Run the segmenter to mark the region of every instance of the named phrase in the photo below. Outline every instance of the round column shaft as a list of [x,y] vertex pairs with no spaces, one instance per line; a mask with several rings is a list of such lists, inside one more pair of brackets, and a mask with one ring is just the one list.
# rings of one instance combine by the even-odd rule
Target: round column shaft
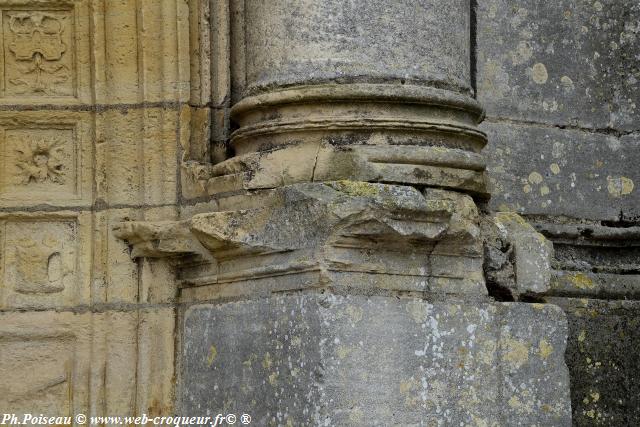
[[[441,187],[478,194],[484,194],[484,162],[479,153],[486,142],[486,136],[476,128],[484,112],[471,96],[469,64],[469,1],[407,0],[301,0],[273,0],[268,2],[246,1],[244,43],[235,43],[235,49],[244,49],[246,79],[241,98],[232,108],[232,119],[238,126],[231,139],[236,158],[231,161],[236,167],[221,166],[216,169],[218,176],[237,171],[238,161],[251,171],[268,169],[271,175],[284,176],[282,184],[342,179],[413,184]],[[293,159],[281,150],[296,154]]]

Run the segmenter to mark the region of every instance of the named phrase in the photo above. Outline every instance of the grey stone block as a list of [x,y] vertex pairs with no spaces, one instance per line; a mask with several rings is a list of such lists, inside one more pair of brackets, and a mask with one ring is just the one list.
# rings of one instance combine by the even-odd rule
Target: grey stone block
[[571,375],[571,395],[574,425],[579,426],[635,426],[640,424],[640,351],[637,344],[640,339],[640,301],[611,301],[576,299],[552,298],[552,302],[559,305],[565,310],[569,323],[569,337],[567,346],[566,359]]
[[478,98],[487,109],[489,115],[530,121],[595,128],[613,128],[623,130],[640,130],[640,61],[638,50],[640,26],[640,4],[635,0],[606,0],[577,2],[573,0],[546,1],[530,0],[489,0],[478,2],[478,58],[477,69]]
[[[515,288],[512,292],[516,294],[539,293],[547,291],[551,275],[551,261],[553,257],[553,244],[517,214],[505,212],[495,214],[494,219],[501,241],[510,244],[513,255],[513,269],[515,276]],[[489,255],[503,253],[497,248],[493,251],[489,251]],[[500,256],[497,261],[492,264],[499,264]]]
[[519,213],[532,215],[539,214],[601,220],[631,220],[640,217],[640,194],[639,190],[640,176],[640,138],[629,136],[623,139],[602,134],[530,125],[517,125],[486,122],[481,127],[488,133],[490,142],[485,151],[488,163],[488,172],[492,196],[491,207],[497,210],[511,210]]
[[561,311],[555,306],[510,303],[500,304],[478,303],[474,305],[451,302],[432,303],[412,298],[349,296],[306,294],[192,307],[185,313],[183,366],[180,412],[194,414],[210,410],[250,414],[256,425],[461,425],[570,425],[568,373],[563,359],[566,333],[566,321]]

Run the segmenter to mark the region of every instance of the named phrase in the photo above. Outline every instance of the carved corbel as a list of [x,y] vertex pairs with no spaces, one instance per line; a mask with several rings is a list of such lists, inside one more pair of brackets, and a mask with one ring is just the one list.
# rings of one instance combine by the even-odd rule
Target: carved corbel
[[131,258],[168,258],[189,256],[199,258],[203,260],[211,260],[210,254],[191,233],[188,221],[163,221],[161,222],[124,222],[114,228],[114,234],[119,238],[126,241],[131,247]]

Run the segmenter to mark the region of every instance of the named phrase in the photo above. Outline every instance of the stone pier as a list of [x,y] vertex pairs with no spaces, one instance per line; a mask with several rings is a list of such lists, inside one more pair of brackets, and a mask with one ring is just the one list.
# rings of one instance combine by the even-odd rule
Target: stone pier
[[0,0],[0,378],[0,409],[5,413],[57,416],[186,416],[249,415],[256,426],[548,426],[637,424],[637,332],[640,290],[638,137],[640,130],[637,44],[640,10],[633,0],[563,1],[541,5],[527,0]]
[[230,74],[220,87],[228,92],[217,111],[228,115],[232,130],[224,161],[190,166],[192,191],[215,203],[173,223],[123,223],[116,233],[131,244],[134,257],[166,257],[176,260],[180,291],[178,412],[188,414],[209,411],[250,414],[257,425],[570,425],[568,370],[564,362],[567,328],[564,314],[555,305],[497,302],[488,296],[484,269],[489,241],[513,245],[518,252],[509,262],[515,277],[513,285],[524,294],[549,288],[551,244],[516,215],[489,216],[478,208],[488,199],[482,150],[488,139],[478,127],[484,114],[471,89],[470,2],[365,0],[361,2],[276,0],[268,2],[232,2],[228,12],[228,41]]

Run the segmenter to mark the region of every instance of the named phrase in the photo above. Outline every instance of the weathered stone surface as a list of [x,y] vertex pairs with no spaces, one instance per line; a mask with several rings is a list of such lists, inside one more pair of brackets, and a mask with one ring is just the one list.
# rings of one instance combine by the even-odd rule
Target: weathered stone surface
[[[441,422],[498,425],[565,425],[569,422],[566,370],[562,362],[566,321],[550,306],[486,303],[484,258],[478,201],[488,196],[484,180],[486,135],[477,127],[484,114],[471,89],[477,82],[479,99],[489,105],[493,142],[494,204],[546,221],[546,216],[582,217],[629,230],[637,219],[638,72],[636,51],[638,7],[629,0],[602,0],[588,5],[567,0],[540,5],[529,0],[478,3],[477,49],[471,50],[470,0],[252,1],[168,0],[0,0],[0,348],[0,407],[19,412],[117,415],[174,413],[174,380],[181,380],[185,407],[203,398],[208,410],[243,409],[245,396],[263,423],[310,422],[363,425]],[[638,291],[637,245],[603,244],[604,239],[554,241],[557,247],[551,284],[547,289],[548,244],[512,216],[500,222],[508,232],[498,239],[506,280],[513,280],[513,296],[538,294],[617,298],[634,297]],[[589,396],[578,422],[636,421],[631,398],[616,412],[614,399],[592,396],[603,377],[581,375],[578,388]],[[633,393],[632,341],[623,343],[625,375],[609,375]],[[175,337],[176,304],[209,303],[192,309]],[[637,312],[626,307],[619,323],[635,332]],[[174,354],[183,354],[187,372],[175,371]],[[175,350],[186,330],[186,349]],[[611,304],[598,312],[612,314]],[[580,362],[571,368],[580,377]]]
[[24,413],[40,412],[52,416],[70,415],[76,411],[81,412],[88,409],[91,378],[89,364],[91,344],[91,334],[88,328],[79,328],[78,324],[83,321],[89,324],[89,315],[77,316],[70,313],[59,314],[47,313],[1,313],[0,318],[0,341],[4,352],[0,366],[0,373],[4,379],[0,388],[0,404],[7,412]]
[[0,172],[0,207],[15,207],[41,205],[66,206],[86,206],[91,203],[93,182],[91,166],[93,154],[91,139],[91,114],[80,112],[69,112],[61,109],[56,111],[28,111],[16,112],[4,111],[0,112],[0,127],[2,131],[0,150],[0,162],[3,166]]
[[[203,273],[201,262],[186,263],[181,268],[186,284],[195,284],[187,278],[195,279],[199,285],[213,285],[217,297],[269,291],[274,284],[255,286],[251,282],[267,278],[279,284],[292,283],[279,290],[299,288],[302,282],[307,287],[330,286],[379,288],[410,291],[485,295],[486,291],[482,271],[482,242],[480,237],[479,214],[471,197],[450,191],[427,189],[422,193],[413,187],[346,181],[298,184],[256,194],[233,197],[236,209],[195,215],[187,222],[125,222],[117,226],[117,234],[132,244],[132,257],[146,256],[159,257],[197,254],[206,261],[202,246],[210,251],[209,264],[203,268],[207,273],[200,279],[196,278]],[[312,272],[318,277],[307,282],[295,276]]]
[[370,425],[457,424],[510,425],[537,423],[544,425],[570,425],[567,385],[568,377],[563,357],[565,342],[566,324],[561,312],[553,306],[516,304],[493,304],[431,303],[418,299],[322,295],[309,294],[213,305],[195,305],[185,315],[182,384],[180,410],[185,413],[197,413],[213,406],[232,413],[250,413],[257,425]]
[[[210,179],[201,178],[202,169],[191,167],[190,192],[197,194],[197,187],[214,196],[234,191],[274,187],[307,181],[353,180],[444,187],[485,196],[484,164],[478,154],[486,142],[484,134],[476,129],[483,111],[471,96],[470,41],[467,35],[470,25],[469,0],[450,1],[445,5],[433,0],[361,1],[356,5],[333,0],[323,2],[276,0],[266,4],[254,2],[231,5],[231,29],[232,97],[231,120],[238,126],[229,139],[235,156],[212,167]],[[224,123],[225,107],[220,112]]]
[[392,81],[397,84],[416,81],[430,85],[439,84],[469,91],[469,41],[468,34],[470,9],[468,0],[454,0],[445,4],[434,0],[398,0],[393,2],[370,0],[351,3],[335,0],[322,1],[275,0],[268,3],[248,2],[244,7],[245,33],[237,34],[231,49],[245,49],[247,86],[248,90],[330,80],[347,81]]
[[560,305],[566,312],[569,323],[569,335],[566,358],[571,375],[571,395],[574,426],[621,425],[637,425],[640,421],[640,409],[638,397],[640,393],[640,377],[638,371],[638,356],[637,343],[640,338],[640,304],[636,301],[604,301],[600,300],[552,298],[553,303]]
[[[306,129],[304,124],[290,134],[274,126],[269,132],[275,133],[273,142],[268,136],[254,137],[247,142],[258,141],[263,147],[252,147],[259,152],[246,152],[219,164],[209,170],[196,166],[191,168],[192,181],[197,181],[203,188],[202,192],[214,195],[241,190],[272,188],[296,183],[313,181],[318,182],[346,179],[358,181],[402,183],[433,186],[461,190],[472,194],[485,196],[485,163],[478,152],[484,145],[484,136],[471,127],[463,129],[456,125],[440,127],[428,123],[418,124],[396,123],[400,129],[392,129],[396,125],[388,125],[390,137],[381,131],[371,132],[362,126],[367,120],[356,119],[361,123],[339,131]],[[455,128],[461,133],[453,137],[451,132]]]
[[3,1],[0,5],[3,17],[2,22],[3,49],[1,53],[4,65],[0,75],[1,87],[0,104],[76,104],[80,102],[89,102],[91,95],[90,85],[91,71],[89,56],[89,1],[85,0],[69,3],[52,0],[38,6],[30,2]]
[[371,84],[322,84],[275,90],[246,98],[234,105],[231,110],[232,118],[239,128],[231,135],[230,143],[235,156],[212,166],[191,164],[185,170],[189,197],[195,197],[199,192],[215,196],[234,191],[276,187],[300,182],[348,179],[363,181],[402,183],[450,188],[485,197],[484,162],[479,153],[486,143],[486,136],[476,128],[482,116],[482,109],[471,97],[444,89],[414,85]]
[[551,265],[553,257],[553,244],[537,231],[523,218],[517,214],[508,212],[499,212],[483,221],[483,237],[485,241],[485,274],[490,291],[505,293],[502,297],[510,299],[523,295],[539,294],[548,290],[551,276]]
[[178,257],[181,256],[200,256],[206,259],[210,258],[207,253],[205,248],[194,238],[190,231],[188,223],[184,222],[168,222],[144,223],[122,223],[114,228],[115,235],[119,238],[125,240],[132,246],[131,257],[135,259],[144,257],[153,258]]
[[[555,253],[550,285],[545,294],[555,296],[552,301],[564,307],[570,319],[571,330],[567,360],[571,374],[574,425],[634,425],[638,423],[636,390],[632,389],[638,375],[639,358],[631,329],[639,314],[634,302],[613,302],[569,298],[637,299],[640,291],[640,258],[638,253],[637,222],[640,217],[638,191],[640,107],[640,71],[637,44],[640,7],[636,1],[622,0],[534,2],[529,0],[477,2],[477,99],[486,107],[489,120],[481,128],[486,131],[490,142],[484,152],[487,157],[492,209],[515,211],[534,221],[537,229],[553,242]],[[500,271],[502,281],[510,279],[509,271]],[[506,254],[494,251],[494,260]]]
[[[172,220],[177,216],[180,144],[189,136],[190,116],[183,113],[189,94],[188,2],[180,0],[113,0],[0,0],[0,281],[0,346],[4,355],[0,364],[0,407],[7,411],[54,415],[129,415],[173,412],[173,331],[176,290],[172,267],[155,261],[132,262],[127,245],[113,234],[113,226],[127,219]],[[197,110],[195,122],[208,115]],[[197,147],[192,148],[195,154],[208,155]],[[201,127],[194,124],[195,140]]]
[[580,297],[604,299],[638,299],[640,295],[640,227],[631,226],[621,227],[615,222],[608,226],[586,222],[581,224],[558,222],[535,222],[535,227],[553,242],[555,252],[553,264],[554,272],[551,279],[548,295],[571,297]]
[[547,215],[600,220],[631,220],[640,217],[640,193],[637,186],[640,181],[640,170],[637,166],[640,161],[640,139],[629,136],[622,140],[617,137],[579,131],[564,130],[534,125],[529,126],[494,123],[486,123],[481,126],[488,134],[492,143],[484,150],[487,160],[492,197],[491,206],[498,210],[509,210],[530,215]]
[[[140,312],[119,310],[102,313],[42,312],[0,312],[0,344],[3,354],[0,364],[0,374],[4,379],[0,384],[0,406],[8,413],[54,416],[73,416],[77,414],[133,414],[137,410],[147,413],[170,413],[173,409],[171,405],[173,397],[170,385],[173,372],[173,309],[147,309]],[[130,374],[139,371],[139,377]]]
[[478,2],[478,50],[478,98],[488,111],[488,115],[529,121],[594,128],[611,128],[625,130],[640,130],[640,69],[638,65],[637,48],[639,33],[640,5],[634,0],[607,0],[588,2],[565,0],[542,3],[534,0],[491,0]]
[[69,307],[89,304],[91,300],[91,241],[91,214],[69,211],[56,212],[26,212],[10,214],[0,213],[0,309],[37,309],[61,307]]

